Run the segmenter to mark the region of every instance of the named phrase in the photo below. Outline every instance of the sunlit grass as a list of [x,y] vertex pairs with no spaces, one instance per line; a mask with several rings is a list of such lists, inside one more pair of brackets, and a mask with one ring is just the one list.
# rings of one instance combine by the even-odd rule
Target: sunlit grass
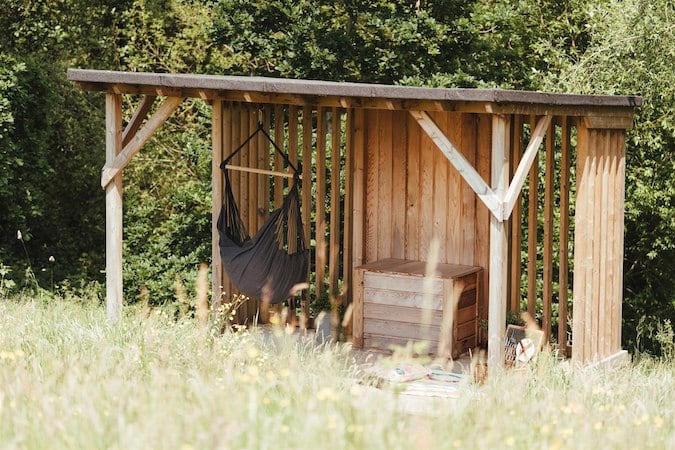
[[509,373],[482,386],[462,382],[458,401],[430,401],[431,415],[407,415],[404,400],[392,390],[379,390],[356,384],[361,372],[347,346],[317,347],[279,329],[274,332],[207,333],[192,318],[178,321],[157,309],[145,319],[138,309],[127,308],[121,327],[111,328],[105,323],[104,308],[68,301],[0,300],[0,448],[482,448],[675,448],[675,370],[673,363],[644,358],[628,367],[616,371],[573,370],[544,354],[533,370]]

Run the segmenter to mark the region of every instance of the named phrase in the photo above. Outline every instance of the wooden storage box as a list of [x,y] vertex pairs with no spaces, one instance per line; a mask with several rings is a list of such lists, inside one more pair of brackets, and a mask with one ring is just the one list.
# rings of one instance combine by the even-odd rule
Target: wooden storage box
[[[483,272],[480,267],[446,264],[439,264],[434,277],[425,281],[426,262],[395,259],[385,259],[363,265],[355,270],[354,347],[389,349],[392,344],[403,345],[410,341],[428,340],[430,344],[430,352],[442,356],[455,358],[477,345],[478,327],[478,313],[477,302],[480,276]],[[423,326],[425,312],[429,321],[427,327]]]

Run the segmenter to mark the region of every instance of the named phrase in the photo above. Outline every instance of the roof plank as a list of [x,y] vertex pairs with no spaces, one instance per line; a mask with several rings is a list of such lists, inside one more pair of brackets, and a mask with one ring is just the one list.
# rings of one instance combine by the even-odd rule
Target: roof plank
[[602,108],[602,115],[607,109],[622,108],[626,114],[632,114],[632,109],[642,105],[642,96],[583,95],[495,89],[437,88],[384,85],[377,84],[257,77],[252,77],[134,72],[78,69],[70,68],[67,74],[68,80],[75,83],[81,90],[108,92],[112,91],[133,94],[183,96],[203,98],[224,98],[241,95],[248,96],[255,102],[306,104],[317,104],[335,106],[346,104],[350,106],[381,107],[388,109],[415,109],[414,105],[436,105],[438,109],[457,110],[454,104],[462,105],[462,109],[476,109],[466,104],[491,104],[492,108],[479,107],[481,111],[503,113],[533,105],[569,109],[580,108],[579,115],[589,113],[589,109]]

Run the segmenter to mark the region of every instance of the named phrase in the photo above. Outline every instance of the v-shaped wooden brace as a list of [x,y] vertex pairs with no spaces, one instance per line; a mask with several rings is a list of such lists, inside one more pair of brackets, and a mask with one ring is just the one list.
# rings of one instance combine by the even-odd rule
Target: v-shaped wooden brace
[[507,191],[502,197],[492,190],[472,165],[450,141],[430,116],[425,111],[409,111],[431,140],[432,140],[469,185],[497,220],[501,222],[507,220],[511,214],[526,177],[545,135],[552,118],[551,116],[544,116],[539,120]]
[[183,100],[183,98],[177,97],[168,97],[153,115],[151,116],[143,127],[139,129],[141,123],[149,111],[154,101],[155,97],[149,96],[144,98],[123,133],[123,142],[124,148],[115,158],[113,162],[103,168],[101,180],[101,185],[104,189],[122,169],[123,170],[153,134],[168,118]]

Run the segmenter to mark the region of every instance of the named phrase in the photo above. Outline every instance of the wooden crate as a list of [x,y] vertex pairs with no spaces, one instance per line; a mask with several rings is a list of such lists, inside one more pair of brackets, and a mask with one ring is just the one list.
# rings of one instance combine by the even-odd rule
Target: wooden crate
[[355,294],[354,347],[387,349],[392,345],[404,345],[408,342],[425,340],[430,343],[430,352],[442,356],[455,358],[477,345],[478,327],[478,313],[477,302],[479,285],[478,278],[482,273],[481,267],[446,264],[439,264],[433,277],[425,281],[426,264],[422,262],[397,259],[384,259],[355,268]]

